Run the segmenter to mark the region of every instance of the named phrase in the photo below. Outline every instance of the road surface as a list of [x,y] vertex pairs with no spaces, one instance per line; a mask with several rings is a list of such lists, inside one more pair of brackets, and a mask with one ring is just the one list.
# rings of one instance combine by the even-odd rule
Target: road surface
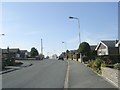
[[70,68],[69,75],[69,88],[117,88],[115,86],[108,82],[103,78],[97,74],[92,71],[92,70],[81,63],[76,61],[70,60],[69,61]]
[[29,67],[25,67],[19,70],[18,70],[4,74],[2,76],[2,80],[3,78],[2,82],[3,88],[63,88],[64,86],[64,81],[66,73],[67,66],[67,62],[65,61],[51,60],[47,59],[49,60],[37,61],[31,61],[33,60],[29,61],[29,62],[33,64],[33,65]]
[[[63,88],[64,86],[65,80],[68,64],[66,60],[65,61],[59,60],[53,60],[48,59],[40,61],[34,60],[26,61],[26,65],[28,63],[32,63],[32,66],[28,67],[24,67],[18,70],[12,72],[6,73],[2,75],[2,82],[3,88]],[[116,88],[115,86],[108,82],[103,78],[99,76],[90,69],[84,65],[76,61],[68,60],[69,64],[69,75],[68,79],[69,79],[68,85],[69,87],[67,88]]]

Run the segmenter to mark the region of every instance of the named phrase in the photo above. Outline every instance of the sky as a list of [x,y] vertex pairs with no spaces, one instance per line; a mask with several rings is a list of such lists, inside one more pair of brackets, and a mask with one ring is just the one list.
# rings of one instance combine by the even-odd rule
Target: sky
[[[7,48],[9,45],[9,48],[14,48],[27,49],[29,52],[32,47],[35,47],[40,53],[41,45],[40,41],[42,37],[43,43],[43,53],[46,55],[50,55],[55,53],[58,55],[62,52],[67,50],[65,49],[72,50],[77,49],[79,45],[79,39],[78,34],[80,30],[80,33],[81,42],[87,42],[91,45],[97,45],[100,41],[101,40],[114,40],[118,39],[118,3],[116,2],[64,2],[60,2],[62,3],[56,2],[45,2],[47,3],[39,2],[3,2],[1,6],[2,6],[2,14],[0,14],[0,18],[2,18],[2,22],[0,22],[0,25],[2,25],[2,28],[0,29],[0,33],[4,33],[5,35],[1,37],[0,46],[2,48]],[[80,29],[78,27],[78,21],[75,19],[69,19],[69,16],[73,16],[79,18],[80,20]],[[61,43],[64,42],[66,43]]]

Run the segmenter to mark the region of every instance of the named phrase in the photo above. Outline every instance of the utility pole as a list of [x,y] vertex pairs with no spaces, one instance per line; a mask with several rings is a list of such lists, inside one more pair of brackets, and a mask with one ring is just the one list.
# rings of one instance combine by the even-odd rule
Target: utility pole
[[43,46],[42,37],[41,40],[41,54],[43,54]]

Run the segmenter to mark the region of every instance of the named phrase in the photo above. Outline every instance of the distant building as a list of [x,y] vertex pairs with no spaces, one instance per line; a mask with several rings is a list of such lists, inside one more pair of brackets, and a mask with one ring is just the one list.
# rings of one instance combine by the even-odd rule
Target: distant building
[[78,50],[70,50],[65,53],[65,58],[78,61],[79,55],[77,51]]
[[20,58],[26,58],[30,55],[27,54],[29,54],[27,50],[20,50]]
[[2,49],[2,58],[13,57],[17,59],[18,58],[20,58],[20,49],[18,48],[13,48],[11,49]]
[[101,41],[97,46],[95,49],[97,51],[97,55],[100,55],[98,56],[103,55],[107,55],[118,54],[118,47],[115,47],[116,41],[117,40],[104,40],[106,41]]
[[55,54],[53,54],[52,57],[52,59],[57,59],[58,56]]

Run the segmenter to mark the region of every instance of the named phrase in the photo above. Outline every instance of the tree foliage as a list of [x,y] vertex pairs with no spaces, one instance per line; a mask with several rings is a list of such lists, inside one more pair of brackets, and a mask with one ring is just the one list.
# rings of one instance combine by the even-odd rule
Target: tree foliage
[[82,55],[89,56],[90,56],[91,51],[90,46],[87,42],[83,42],[79,45],[78,52],[81,53]]
[[69,53],[69,50],[66,50],[66,53]]
[[30,56],[33,58],[39,54],[37,49],[34,47],[32,47],[30,52]]
[[66,50],[66,57],[68,60],[69,56],[69,50]]

